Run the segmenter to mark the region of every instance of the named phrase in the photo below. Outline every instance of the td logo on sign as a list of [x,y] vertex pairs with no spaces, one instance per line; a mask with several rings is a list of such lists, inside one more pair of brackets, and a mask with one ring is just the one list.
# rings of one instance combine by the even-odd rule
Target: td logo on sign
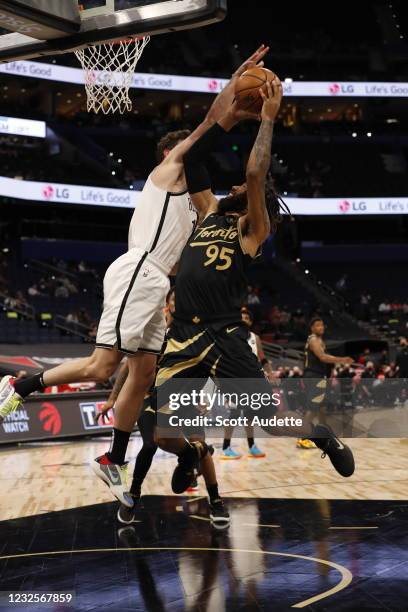
[[102,419],[96,420],[99,414],[104,406],[106,402],[102,401],[103,402],[84,402],[79,404],[82,419],[85,430],[94,429],[99,429],[105,427],[112,427],[113,421],[113,416],[111,410],[108,414],[108,419]]

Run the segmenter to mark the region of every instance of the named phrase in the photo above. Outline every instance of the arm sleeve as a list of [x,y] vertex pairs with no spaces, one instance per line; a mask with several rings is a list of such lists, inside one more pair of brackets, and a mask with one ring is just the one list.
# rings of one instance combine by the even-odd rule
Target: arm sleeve
[[222,135],[227,133],[217,122],[199,139],[195,142],[183,158],[186,180],[189,193],[193,194],[201,192],[211,188],[211,181],[206,164],[210,154],[214,149],[214,147]]

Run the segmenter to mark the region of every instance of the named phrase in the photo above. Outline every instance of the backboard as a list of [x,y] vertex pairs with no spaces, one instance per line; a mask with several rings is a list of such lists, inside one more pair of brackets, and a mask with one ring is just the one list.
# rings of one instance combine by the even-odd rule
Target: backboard
[[[0,0],[0,27],[7,28],[0,33],[0,62],[6,62],[64,53],[95,43],[121,39],[131,35],[155,34],[193,28],[217,22],[225,17],[227,9],[227,0],[51,0],[13,0],[15,1]],[[52,8],[52,16],[47,10],[47,28],[43,26],[40,32],[35,27],[44,21],[44,2]],[[69,4],[70,15],[67,20],[67,10]]]

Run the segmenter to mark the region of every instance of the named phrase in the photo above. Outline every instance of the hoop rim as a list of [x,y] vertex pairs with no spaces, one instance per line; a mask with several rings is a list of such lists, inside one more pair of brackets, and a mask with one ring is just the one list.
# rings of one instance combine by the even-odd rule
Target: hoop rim
[[109,45],[130,44],[135,43],[135,42],[140,40],[141,41],[147,38],[151,38],[150,37],[149,35],[142,36],[144,35],[128,35],[128,36],[122,39],[117,39],[103,44]]

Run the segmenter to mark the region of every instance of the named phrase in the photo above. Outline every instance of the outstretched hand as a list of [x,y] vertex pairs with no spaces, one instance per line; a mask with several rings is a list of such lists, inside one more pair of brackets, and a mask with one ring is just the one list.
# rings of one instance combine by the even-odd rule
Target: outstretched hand
[[262,120],[267,120],[274,121],[279,111],[283,93],[282,85],[280,79],[275,75],[274,79],[270,82],[266,82],[266,94],[262,88],[260,88],[260,94],[263,100],[261,115]]
[[245,120],[254,120],[261,121],[261,116],[260,111],[256,112],[239,108],[237,101],[235,100],[230,108],[230,113],[233,118],[237,122]]
[[256,66],[262,67],[264,64],[263,59],[269,50],[269,46],[262,44],[248,59],[244,61],[238,69],[232,74],[233,78],[238,78],[247,70]]

